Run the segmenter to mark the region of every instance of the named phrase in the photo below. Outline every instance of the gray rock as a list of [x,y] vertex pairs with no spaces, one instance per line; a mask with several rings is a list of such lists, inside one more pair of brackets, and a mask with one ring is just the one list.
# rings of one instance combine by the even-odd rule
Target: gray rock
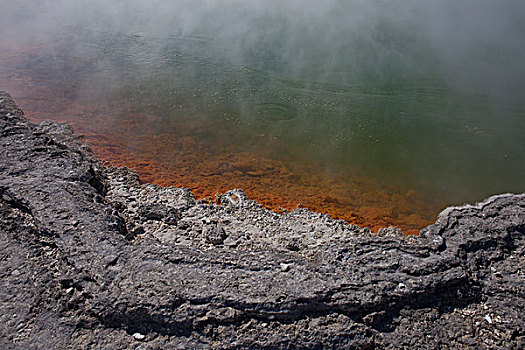
[[206,238],[206,240],[214,245],[221,245],[227,237],[226,233],[222,227],[218,227],[214,225],[206,225],[203,230],[203,232]]
[[422,230],[419,237],[405,238],[395,229],[385,229],[379,235],[304,209],[280,215],[266,210],[237,189],[222,196],[221,205],[199,203],[188,190],[139,184],[137,175],[126,168],[103,168],[67,125],[49,122],[36,125],[27,121],[7,93],[0,93],[0,348],[99,348],[126,349],[140,346],[147,349],[176,348],[524,348],[525,322],[522,310],[525,300],[525,195],[497,195],[478,204],[446,209],[434,224]]

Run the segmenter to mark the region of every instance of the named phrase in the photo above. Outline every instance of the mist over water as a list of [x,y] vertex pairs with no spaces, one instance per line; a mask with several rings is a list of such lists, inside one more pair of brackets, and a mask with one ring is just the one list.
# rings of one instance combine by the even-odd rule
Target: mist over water
[[[6,1],[0,15],[2,62],[8,54],[17,56],[15,67],[2,63],[0,89],[7,85],[9,76],[25,74],[31,81],[67,90],[67,98],[76,103],[132,113],[141,127],[159,133],[188,133],[188,123],[198,122],[190,135],[220,152],[250,152],[291,164],[303,164],[323,176],[349,180],[363,175],[398,191],[415,190],[428,198],[438,198],[441,205],[477,200],[496,192],[525,192],[525,2],[518,0],[436,0],[273,1],[269,0],[147,1]],[[107,116],[107,124],[120,127],[119,112]],[[135,147],[133,136],[126,135],[126,142]]]

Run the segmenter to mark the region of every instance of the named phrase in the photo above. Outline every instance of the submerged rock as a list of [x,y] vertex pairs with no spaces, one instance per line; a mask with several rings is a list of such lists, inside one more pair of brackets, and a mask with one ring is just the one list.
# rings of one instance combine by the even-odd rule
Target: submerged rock
[[301,209],[285,214],[270,213],[239,190],[227,192],[219,205],[197,202],[188,189],[139,184],[137,176],[126,168],[103,168],[67,125],[49,122],[36,125],[27,121],[6,92],[0,96],[0,347],[5,348],[178,348],[521,348],[525,347],[524,293],[525,195],[498,195],[476,205],[450,208],[441,213],[435,224],[423,229],[418,237],[405,237],[392,227],[376,235],[328,216]]

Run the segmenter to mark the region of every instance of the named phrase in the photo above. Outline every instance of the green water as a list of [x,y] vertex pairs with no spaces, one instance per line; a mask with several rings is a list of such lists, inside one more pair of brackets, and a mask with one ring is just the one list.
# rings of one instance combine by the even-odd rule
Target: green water
[[[69,96],[75,102],[100,106],[124,106],[138,114],[162,116],[150,127],[162,132],[175,131],[181,123],[194,120],[208,127],[196,137],[220,150],[227,146],[242,152],[247,150],[286,162],[302,162],[324,174],[371,177],[390,187],[417,190],[451,204],[481,199],[493,193],[525,191],[525,47],[513,15],[496,15],[503,23],[483,23],[487,13],[478,14],[480,22],[470,22],[455,10],[453,4],[445,1],[443,18],[435,19],[412,1],[403,1],[399,7],[383,0],[369,3],[331,1],[308,10],[303,8],[314,3],[293,1],[288,5],[256,1],[261,6],[250,6],[240,2],[198,2],[201,6],[178,1],[182,14],[168,11],[124,12],[117,17],[123,21],[116,24],[92,9],[89,14],[97,13],[97,21],[47,21],[44,27],[53,35],[40,35],[32,39],[42,43],[40,49],[21,56],[17,68],[43,84],[70,85]],[[511,13],[511,5],[521,10],[519,2],[503,1],[501,7]],[[449,4],[458,19],[444,11]],[[27,21],[39,19],[38,13],[33,13]],[[492,25],[495,30],[481,30]]]

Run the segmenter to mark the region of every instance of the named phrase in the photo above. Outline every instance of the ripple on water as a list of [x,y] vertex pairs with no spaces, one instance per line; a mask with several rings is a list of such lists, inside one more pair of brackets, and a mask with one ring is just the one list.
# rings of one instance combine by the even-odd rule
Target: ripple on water
[[290,105],[279,103],[262,103],[254,105],[254,112],[258,120],[263,122],[272,123],[285,122],[294,120],[299,117],[298,110]]

